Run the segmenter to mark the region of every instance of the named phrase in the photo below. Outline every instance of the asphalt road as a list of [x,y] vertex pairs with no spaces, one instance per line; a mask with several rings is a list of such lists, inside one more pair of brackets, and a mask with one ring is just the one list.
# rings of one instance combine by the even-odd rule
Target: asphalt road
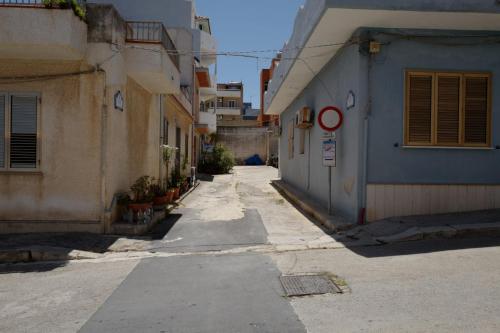
[[[51,264],[0,265],[0,332],[170,332],[174,333],[293,332],[327,333],[336,332],[500,332],[500,237],[422,241],[380,246],[364,246],[340,243],[301,214],[269,185],[269,180],[277,176],[275,168],[237,168],[234,175],[216,177],[213,182],[204,182],[152,235],[153,241],[140,240],[142,247],[152,249],[152,253],[138,252],[111,254],[103,259]],[[279,280],[281,274],[326,273],[336,275],[348,285],[347,293],[286,299]]]

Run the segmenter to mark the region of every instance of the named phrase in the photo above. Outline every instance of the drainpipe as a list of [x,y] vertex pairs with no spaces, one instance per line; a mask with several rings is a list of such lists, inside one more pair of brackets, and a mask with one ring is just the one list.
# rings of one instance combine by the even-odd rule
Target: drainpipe
[[106,72],[102,69],[98,67],[98,73],[102,73],[103,79],[103,99],[101,109],[101,142],[100,181],[101,185],[100,196],[100,202],[101,220],[104,225],[104,233],[109,233],[111,228],[111,213],[106,207],[107,188],[106,183],[107,161],[106,162],[107,152],[107,132],[108,110],[108,105],[107,100],[108,96],[107,81]]
[[367,61],[368,63],[366,75],[367,81],[367,104],[363,120],[363,140],[362,155],[361,159],[362,161],[361,180],[360,199],[361,207],[359,212],[358,221],[359,224],[366,224],[367,194],[367,185],[368,163],[368,146],[369,142],[368,138],[369,132],[369,122],[371,114],[372,108],[372,89],[371,84],[372,74],[371,76],[372,68],[372,54],[370,53],[366,56],[368,57]]
[[163,184],[163,172],[162,168],[163,164],[162,155],[162,147],[164,139],[163,135],[164,131],[163,127],[164,125],[164,117],[163,98],[163,94],[159,94],[158,98],[159,102],[159,111],[160,115],[159,128],[160,133],[159,134],[159,184]]

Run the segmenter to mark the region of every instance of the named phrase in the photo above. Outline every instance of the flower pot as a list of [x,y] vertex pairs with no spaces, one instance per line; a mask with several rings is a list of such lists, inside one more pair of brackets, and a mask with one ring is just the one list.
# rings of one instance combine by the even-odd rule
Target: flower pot
[[166,196],[156,197],[153,200],[154,207],[155,206],[161,206],[166,205],[170,203],[169,197],[168,195],[164,195]]
[[133,211],[133,213],[145,212],[153,209],[153,203],[134,203],[128,205],[128,208]]
[[169,204],[173,202],[174,195],[174,191],[172,190],[168,190],[167,193],[167,197],[168,201],[167,204]]
[[180,188],[174,188],[173,200],[178,200],[180,197]]

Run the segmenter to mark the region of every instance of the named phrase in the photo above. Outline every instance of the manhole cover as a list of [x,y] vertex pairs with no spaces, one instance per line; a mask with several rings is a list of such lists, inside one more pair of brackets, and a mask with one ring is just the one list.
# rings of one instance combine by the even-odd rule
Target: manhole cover
[[333,281],[326,276],[322,275],[297,275],[293,276],[281,276],[280,279],[285,292],[287,297],[299,296],[316,295],[332,293],[339,293],[343,292],[333,283]]

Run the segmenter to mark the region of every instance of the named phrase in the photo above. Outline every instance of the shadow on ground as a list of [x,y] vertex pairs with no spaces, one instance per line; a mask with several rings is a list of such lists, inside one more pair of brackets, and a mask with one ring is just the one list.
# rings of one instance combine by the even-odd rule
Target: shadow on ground
[[28,263],[6,264],[0,264],[0,275],[5,274],[9,274],[36,273],[40,273],[52,271],[58,268],[66,266],[69,263],[66,261],[62,262],[38,263]]
[[411,241],[399,243],[374,246],[349,246],[346,243],[346,248],[355,253],[364,257],[369,258],[401,256],[430,253],[438,252],[480,248],[496,247],[500,246],[500,237],[477,236],[473,237],[469,237],[448,239],[432,239],[415,241]]

